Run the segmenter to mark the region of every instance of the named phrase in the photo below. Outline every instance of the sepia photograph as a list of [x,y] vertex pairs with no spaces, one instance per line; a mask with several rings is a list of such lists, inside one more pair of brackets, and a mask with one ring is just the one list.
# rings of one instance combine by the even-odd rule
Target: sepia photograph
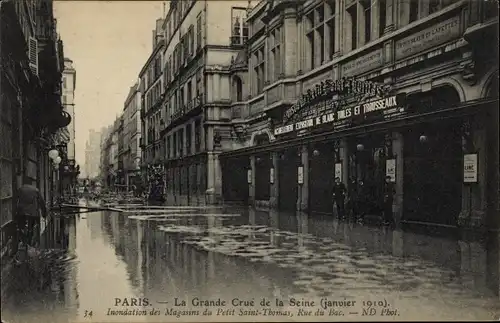
[[0,0],[0,323],[219,322],[500,321],[500,243],[499,56],[499,0]]

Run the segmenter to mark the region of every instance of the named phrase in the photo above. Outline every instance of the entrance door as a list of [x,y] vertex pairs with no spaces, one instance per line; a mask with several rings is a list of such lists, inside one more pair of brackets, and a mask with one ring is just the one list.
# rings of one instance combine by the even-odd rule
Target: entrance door
[[332,142],[325,144],[316,144],[315,147],[310,150],[309,156],[309,208],[311,212],[326,213],[333,213],[333,191],[335,179],[335,172],[334,168],[335,163],[334,144]]
[[458,216],[461,209],[462,181],[462,153],[460,123],[440,121],[438,123],[423,125],[416,129],[409,129],[404,136],[404,212],[403,216],[405,220],[434,223],[456,225]]
[[247,179],[247,171],[250,166],[248,157],[242,157],[238,158],[231,158],[222,161],[222,172],[223,196],[226,201],[233,201],[248,202],[249,186]]
[[297,185],[298,172],[299,158],[295,149],[291,149],[291,150],[281,154],[278,162],[279,196],[279,209],[285,211],[296,211],[296,206],[298,194],[298,183]]

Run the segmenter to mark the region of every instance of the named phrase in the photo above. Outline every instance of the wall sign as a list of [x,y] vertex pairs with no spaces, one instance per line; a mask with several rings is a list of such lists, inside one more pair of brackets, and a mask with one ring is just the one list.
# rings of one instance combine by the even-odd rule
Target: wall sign
[[327,112],[318,116],[279,127],[274,129],[274,134],[275,136],[316,127],[321,125],[346,121],[353,118],[365,119],[379,112],[394,114],[400,113],[406,101],[406,96],[405,92],[400,94],[391,96],[384,98],[371,101],[366,103],[345,108],[341,110]]
[[342,65],[342,76],[349,76],[358,75],[377,68],[383,66],[383,58],[382,49],[378,49],[358,58],[346,63],[346,64]]
[[477,183],[478,181],[477,173],[478,161],[477,154],[465,154],[464,157],[464,183]]
[[412,55],[417,54],[423,51],[460,37],[460,17],[457,16],[449,19],[404,38],[395,42],[395,57],[397,61]]
[[342,163],[335,163],[334,174],[335,172],[335,178],[339,177],[342,182]]
[[298,184],[303,184],[304,182],[303,166],[299,166],[298,169]]
[[395,183],[396,181],[396,159],[387,159],[386,162],[386,176],[389,176],[392,183]]
[[247,183],[250,184],[252,183],[252,171],[253,170],[249,169],[247,171]]
[[270,168],[270,183],[273,184],[274,184],[274,168]]
[[356,80],[352,78],[343,78],[335,81],[330,78],[317,84],[316,84],[314,88],[308,89],[296,103],[285,111],[283,116],[284,122],[286,122],[305,107],[310,105],[316,101],[324,101],[331,98],[335,95],[340,95],[344,98],[347,96],[366,95],[377,96],[383,96],[387,91],[387,87],[384,85],[378,84],[374,82]]

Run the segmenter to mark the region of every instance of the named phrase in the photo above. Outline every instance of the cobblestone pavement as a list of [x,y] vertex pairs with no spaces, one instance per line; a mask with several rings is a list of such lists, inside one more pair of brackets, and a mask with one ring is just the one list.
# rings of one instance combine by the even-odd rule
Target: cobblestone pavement
[[[36,257],[12,279],[9,296],[2,300],[2,317],[11,322],[65,322],[69,320],[128,321],[285,321],[407,320],[459,320],[498,319],[500,312],[499,299],[488,287],[491,255],[481,242],[441,238],[378,227],[361,226],[337,221],[329,217],[229,208],[181,207],[145,207],[137,205],[122,205],[123,212],[98,212],[78,216],[66,225],[71,226],[68,252],[46,251]],[[161,316],[113,312],[121,310],[125,297],[147,297],[153,307],[138,303],[135,308],[160,310]],[[203,315],[203,309],[195,301],[220,299],[229,302],[227,307],[214,306],[212,316]],[[272,300],[271,304],[259,305],[262,298]],[[276,306],[276,300],[283,300],[283,306]],[[173,305],[186,301],[186,307]],[[231,303],[237,297],[240,306]],[[253,298],[256,306],[249,306]]]

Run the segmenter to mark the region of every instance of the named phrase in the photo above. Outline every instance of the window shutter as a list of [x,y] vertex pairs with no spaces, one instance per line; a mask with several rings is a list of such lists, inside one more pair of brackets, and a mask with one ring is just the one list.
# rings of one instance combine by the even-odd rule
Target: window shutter
[[32,72],[34,74],[38,76],[38,42],[36,38],[30,36],[29,41],[29,54],[28,52],[29,58],[29,65]]

